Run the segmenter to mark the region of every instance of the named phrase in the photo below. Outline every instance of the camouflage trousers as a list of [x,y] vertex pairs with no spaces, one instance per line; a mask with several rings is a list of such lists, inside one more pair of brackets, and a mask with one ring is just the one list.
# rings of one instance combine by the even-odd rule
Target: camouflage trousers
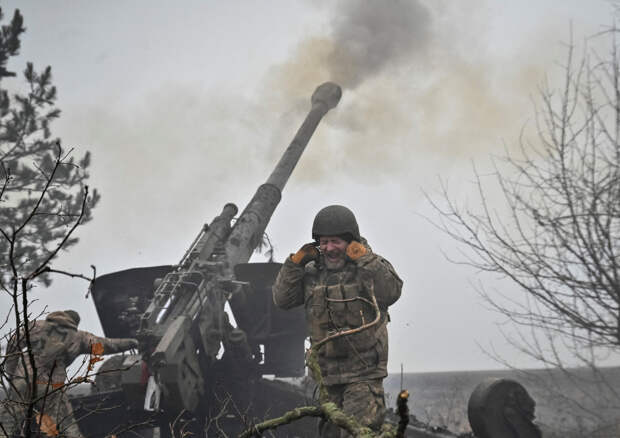
[[[326,386],[330,400],[336,404],[345,414],[353,417],[362,425],[378,431],[383,423],[385,416],[385,406],[384,393],[382,379],[371,380],[337,385]],[[340,428],[332,423],[321,420],[319,424],[319,436],[322,438],[342,438],[351,436]]]
[[[35,404],[34,415],[35,420],[30,424],[33,432],[40,428],[42,437],[48,436],[74,438],[83,438],[73,414],[72,407],[64,391],[56,391],[46,396]],[[27,415],[27,405],[22,401],[26,401],[30,398],[21,396],[16,391],[11,390],[8,397],[0,402],[0,422],[2,426],[0,430],[0,438],[15,437],[23,436],[24,421]],[[38,385],[37,394],[39,398],[50,390],[47,385]],[[16,385],[15,387],[23,390],[22,385]],[[30,391],[19,391],[25,394]],[[2,429],[6,431],[5,435]]]

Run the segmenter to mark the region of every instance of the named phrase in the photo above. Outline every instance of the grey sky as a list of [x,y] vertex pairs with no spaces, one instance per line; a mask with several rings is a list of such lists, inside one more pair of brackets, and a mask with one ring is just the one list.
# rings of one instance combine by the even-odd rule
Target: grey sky
[[[531,101],[538,85],[563,59],[570,21],[577,42],[611,24],[611,8],[606,1],[370,1],[315,2],[291,1],[212,1],[56,2],[4,1],[3,10],[8,16],[16,6],[22,10],[27,28],[19,60],[8,67],[19,70],[31,59],[39,69],[51,64],[63,114],[52,130],[79,154],[89,149],[94,154],[90,181],[104,196],[91,223],[79,230],[80,243],[57,261],[57,266],[87,273],[91,263],[102,273],[133,267],[177,262],[204,222],[212,219],[227,201],[243,207],[269,173],[306,114],[313,88],[329,78],[344,86],[342,103],[324,119],[290,180],[267,231],[274,245],[278,262],[309,239],[313,214],[329,203],[347,204],[357,215],[361,231],[376,251],[392,261],[406,283],[401,300],[391,309],[390,370],[427,371],[498,368],[478,347],[493,344],[503,355],[524,366],[535,365],[506,346],[495,325],[502,318],[486,309],[469,283],[477,273],[446,262],[439,248],[454,254],[453,244],[421,217],[434,215],[420,193],[436,191],[438,176],[449,180],[455,199],[464,200],[473,195],[471,161],[484,164],[487,156],[515,146],[521,129],[533,116]],[[38,291],[39,305],[79,308],[85,328],[100,333],[93,304],[84,298],[84,284],[59,278],[49,290]],[[510,294],[511,287],[480,277]]]

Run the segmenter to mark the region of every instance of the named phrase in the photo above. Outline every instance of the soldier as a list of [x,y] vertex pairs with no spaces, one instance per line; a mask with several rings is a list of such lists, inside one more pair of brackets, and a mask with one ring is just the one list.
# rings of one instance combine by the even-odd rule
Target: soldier
[[[138,347],[138,341],[134,339],[109,339],[96,336],[88,332],[77,330],[80,319],[79,314],[72,310],[50,312],[44,321],[38,320],[31,323],[30,334],[31,349],[35,360],[37,390],[35,408],[35,415],[41,427],[47,434],[71,437],[81,437],[71,406],[65,393],[63,385],[67,382],[66,368],[81,354],[113,354]],[[22,334],[18,346],[14,337],[7,347],[7,357],[6,368],[10,391],[4,403],[1,421],[5,429],[11,436],[22,435],[27,404],[32,398],[32,386],[33,370],[30,364],[28,354],[24,353],[26,342]],[[0,436],[4,435],[0,428]]]
[[[318,360],[324,384],[331,400],[347,414],[356,418],[363,425],[378,431],[386,415],[382,380],[387,374],[388,340],[386,324],[390,320],[386,309],[400,297],[402,282],[389,262],[373,252],[365,240],[361,237],[355,215],[347,208],[338,204],[323,208],[316,216],[312,228],[313,242],[305,245],[296,253],[287,258],[280,271],[273,288],[273,298],[277,306],[287,310],[304,304],[311,345],[318,350]],[[339,428],[333,424],[322,421],[318,428],[322,437],[336,437],[341,435]]]

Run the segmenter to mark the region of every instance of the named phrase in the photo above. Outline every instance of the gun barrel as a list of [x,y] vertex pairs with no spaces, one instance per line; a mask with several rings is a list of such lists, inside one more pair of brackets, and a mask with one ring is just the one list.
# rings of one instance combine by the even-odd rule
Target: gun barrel
[[230,266],[247,262],[254,250],[261,241],[265,229],[281,197],[281,192],[284,187],[310,139],[324,115],[338,104],[342,94],[341,87],[331,82],[327,82],[317,87],[311,98],[312,107],[309,113],[264,185],[260,186],[254,196],[236,222],[226,244],[226,251]]
[[338,104],[342,94],[341,88],[337,85],[331,82],[327,82],[317,87],[311,98],[312,108],[290,144],[279,161],[266,183],[275,186],[281,191],[284,187],[310,139],[323,116]]

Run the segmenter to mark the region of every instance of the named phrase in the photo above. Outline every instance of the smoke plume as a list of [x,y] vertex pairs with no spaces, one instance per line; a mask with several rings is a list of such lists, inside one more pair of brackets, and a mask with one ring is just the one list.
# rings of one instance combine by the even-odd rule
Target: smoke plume
[[430,38],[430,14],[426,7],[417,1],[397,0],[388,3],[378,2],[361,2],[357,0],[348,0],[338,3],[332,25],[331,40],[333,45],[325,60],[331,77],[344,88],[354,89],[367,79],[379,74],[387,67],[402,61],[407,61],[426,52]]
[[299,168],[295,171],[295,178],[317,184],[336,169],[359,181],[397,179],[416,185],[433,178],[457,162],[466,163],[474,157],[502,151],[506,144],[515,146],[521,129],[532,114],[531,95],[543,76],[544,66],[540,56],[512,60],[509,70],[486,46],[484,27],[487,18],[480,2],[463,6],[442,2],[424,3],[418,0],[383,2],[348,0],[324,7],[334,7],[328,31],[322,36],[313,35],[302,41],[286,62],[271,69],[264,88],[269,94],[261,101],[270,102],[269,112],[281,115],[271,142],[272,149],[265,154],[272,162],[288,143],[309,108],[309,97],[315,86],[329,79],[343,86],[344,94],[339,106],[330,112],[315,134]]

